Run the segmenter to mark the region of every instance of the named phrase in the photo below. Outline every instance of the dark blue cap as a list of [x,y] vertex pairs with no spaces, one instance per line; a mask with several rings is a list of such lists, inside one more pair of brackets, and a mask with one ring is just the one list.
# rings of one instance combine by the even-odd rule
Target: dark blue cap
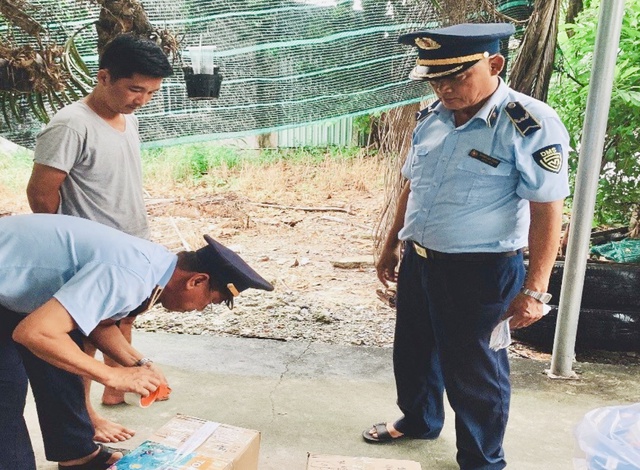
[[418,47],[418,57],[416,65],[408,77],[414,80],[430,80],[457,74],[467,69],[480,60],[500,52],[500,40],[510,37],[516,30],[511,23],[497,23],[475,24],[466,23],[447,27],[409,33],[399,37],[400,43]]
[[207,245],[197,250],[195,255],[211,277],[227,287],[232,294],[236,296],[241,292],[249,288],[261,289],[267,291],[271,291],[275,288],[254,270],[237,254],[213,239],[209,235],[204,235]]

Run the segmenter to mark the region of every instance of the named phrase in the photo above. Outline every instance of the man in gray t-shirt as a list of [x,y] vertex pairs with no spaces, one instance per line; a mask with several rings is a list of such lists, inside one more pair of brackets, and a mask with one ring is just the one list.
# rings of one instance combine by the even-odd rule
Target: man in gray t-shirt
[[[149,238],[149,228],[144,204],[137,118],[133,115],[134,111],[147,103],[161,86],[163,78],[172,74],[172,68],[162,49],[153,41],[128,34],[122,34],[113,39],[105,48],[101,56],[94,89],[87,97],[60,110],[37,138],[32,175],[27,188],[28,201],[33,212],[65,214],[90,219],[142,238]],[[97,414],[89,400],[89,380],[86,384],[87,406],[95,431],[94,440],[102,442],[115,442],[129,439],[134,432]],[[115,404],[123,401],[122,392],[106,387],[102,399],[103,404]],[[119,323],[122,334],[131,342],[132,317]],[[87,343],[87,354],[95,354],[95,348]],[[114,365],[110,358],[105,357],[105,364]]]
[[[54,206],[59,196],[59,212],[66,215],[73,215],[96,221],[141,238],[149,238],[149,230],[142,188],[142,178],[137,119],[133,114],[123,115],[123,130],[113,127],[83,100],[67,106],[57,113],[46,128],[38,135],[34,158],[34,170],[29,193],[29,200],[34,212],[41,212],[38,196],[52,199]],[[42,207],[42,212],[54,212],[47,207]],[[53,189],[55,194],[45,194]]]

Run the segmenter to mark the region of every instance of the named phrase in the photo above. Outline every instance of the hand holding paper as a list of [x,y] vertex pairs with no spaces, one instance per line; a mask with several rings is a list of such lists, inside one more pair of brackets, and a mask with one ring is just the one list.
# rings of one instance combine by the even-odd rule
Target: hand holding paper
[[[509,324],[511,317],[509,317],[502,321],[496,326],[492,332],[489,345],[492,350],[497,351],[504,348],[508,347],[511,343],[511,339],[510,326]],[[543,310],[543,315],[548,314],[551,309],[551,306],[545,304],[542,306]]]

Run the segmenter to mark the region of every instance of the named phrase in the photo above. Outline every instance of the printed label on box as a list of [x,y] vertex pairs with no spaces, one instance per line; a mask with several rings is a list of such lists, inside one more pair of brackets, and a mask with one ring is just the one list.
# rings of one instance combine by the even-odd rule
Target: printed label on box
[[153,434],[150,438],[109,468],[109,470],[185,470],[189,469],[208,470],[257,470],[260,436],[259,432],[183,415],[178,415]]

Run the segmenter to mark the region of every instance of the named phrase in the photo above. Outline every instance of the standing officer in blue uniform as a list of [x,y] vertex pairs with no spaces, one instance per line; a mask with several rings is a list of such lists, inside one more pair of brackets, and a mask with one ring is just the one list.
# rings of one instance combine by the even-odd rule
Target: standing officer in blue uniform
[[[146,396],[166,381],[159,368],[132,347],[116,324],[119,319],[137,314],[158,302],[171,311],[203,310],[208,304],[225,302],[230,308],[236,295],[248,288],[273,290],[272,286],[232,251],[205,235],[207,244],[199,250],[174,254],[159,245],[86,219],[64,215],[32,214],[0,218],[0,470],[36,470],[34,455],[23,416],[28,380],[35,399],[47,459],[58,462],[61,470],[104,470],[123,455],[93,441],[94,429],[87,411],[82,376],[124,392],[134,392]],[[111,367],[85,353],[82,348],[85,338],[123,367]]]
[[[439,100],[419,114],[412,140],[412,147],[401,173],[407,180],[397,202],[396,215],[376,267],[381,283],[397,282],[397,317],[393,357],[399,407],[404,415],[395,422],[379,423],[362,434],[369,443],[389,442],[402,437],[433,439],[438,437],[444,423],[443,390],[455,413],[458,463],[462,469],[503,469],[506,465],[502,444],[508,417],[510,397],[509,367],[506,349],[495,351],[489,347],[490,334],[502,318],[511,317],[510,328],[521,328],[536,322],[543,314],[543,303],[549,302],[548,282],[559,245],[563,200],[569,193],[567,171],[568,133],[555,112],[546,104],[510,89],[499,76],[506,62],[500,52],[500,40],[506,40],[515,32],[511,24],[464,24],[402,35],[399,42],[418,47],[417,64],[409,78],[428,81]],[[529,268],[525,278],[522,248],[529,247]],[[398,268],[400,244],[403,248],[402,260]]]

